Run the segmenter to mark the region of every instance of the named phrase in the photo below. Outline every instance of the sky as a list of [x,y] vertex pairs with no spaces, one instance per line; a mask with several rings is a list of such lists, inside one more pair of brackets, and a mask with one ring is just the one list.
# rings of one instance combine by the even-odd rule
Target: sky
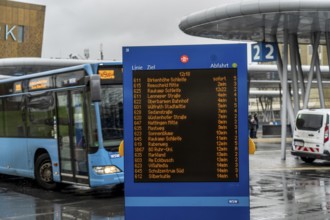
[[231,2],[230,0],[204,0],[200,1],[182,0],[18,0],[16,1],[42,5],[46,5],[46,11],[42,57],[45,58],[68,58],[70,53],[84,59],[84,49],[89,49],[89,59],[100,59],[100,52],[102,47],[104,59],[109,60],[122,60],[122,46],[129,46],[172,45],[209,44],[224,43],[220,40],[189,36],[182,32],[178,26],[183,17],[195,12]]

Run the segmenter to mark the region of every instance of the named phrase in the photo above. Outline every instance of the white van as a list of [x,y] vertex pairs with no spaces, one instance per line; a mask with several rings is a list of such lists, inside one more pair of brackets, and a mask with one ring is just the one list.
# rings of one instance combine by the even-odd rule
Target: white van
[[311,110],[305,109],[298,112],[296,120],[296,124],[293,136],[292,149],[291,154],[297,156],[301,157],[302,160],[307,163],[312,163],[316,159],[330,160],[330,152],[329,129],[329,121],[330,109],[317,109]]

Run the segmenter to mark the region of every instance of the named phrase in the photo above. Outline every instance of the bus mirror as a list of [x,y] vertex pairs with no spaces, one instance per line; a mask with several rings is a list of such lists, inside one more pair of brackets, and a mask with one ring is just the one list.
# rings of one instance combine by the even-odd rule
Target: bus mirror
[[90,78],[90,87],[91,101],[94,102],[100,102],[101,100],[101,83],[100,76],[98,75],[91,75]]

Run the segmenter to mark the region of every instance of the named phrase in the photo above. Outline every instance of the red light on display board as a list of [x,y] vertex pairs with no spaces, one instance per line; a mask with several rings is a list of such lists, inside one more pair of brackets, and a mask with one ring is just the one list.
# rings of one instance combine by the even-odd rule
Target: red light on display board
[[189,61],[189,57],[187,55],[183,55],[180,57],[180,61],[185,64],[186,63]]

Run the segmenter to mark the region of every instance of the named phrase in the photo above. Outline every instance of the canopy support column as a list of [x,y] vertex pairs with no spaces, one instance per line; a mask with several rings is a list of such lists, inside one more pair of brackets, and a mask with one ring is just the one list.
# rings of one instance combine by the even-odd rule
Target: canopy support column
[[286,30],[284,31],[283,50],[282,71],[282,81],[281,79],[282,85],[282,92],[283,90],[282,99],[281,120],[281,159],[284,160],[286,159],[286,144],[287,124],[287,114],[288,86],[288,82],[287,84],[288,78],[288,31]]
[[327,56],[328,60],[329,71],[330,73],[330,33],[328,32],[325,33],[326,43]]
[[320,106],[321,108],[325,108],[325,104],[323,88],[321,73],[320,66],[319,56],[317,52],[316,64],[315,62],[316,66],[314,67],[316,68],[316,72],[318,88],[319,94]]
[[297,48],[295,44],[296,35],[294,34],[290,34],[290,58],[291,64],[292,82],[293,95],[294,109],[294,115],[296,115],[299,110],[299,98],[297,73],[296,62],[296,48]]
[[321,33],[319,32],[315,32],[317,33],[314,33],[313,47],[313,52],[312,56],[310,69],[308,77],[307,85],[305,93],[305,97],[304,102],[303,109],[307,109],[308,107],[309,98],[310,94],[313,77],[315,64],[316,64],[316,59],[318,58],[317,53],[318,55],[318,48],[320,40],[320,37]]
[[262,97],[259,97],[259,101],[261,106],[263,117],[263,121],[264,123],[266,119],[266,122],[268,122],[267,119],[266,112],[262,99]]
[[286,133],[287,125],[286,127],[287,121],[287,107],[288,101],[287,103],[288,97],[288,31],[284,29],[283,50],[283,58],[282,60],[280,55],[277,60],[278,67],[279,73],[281,69],[282,77],[281,81],[282,83],[282,89],[283,93],[282,98],[281,121],[281,159],[284,160],[286,159]]
[[[287,126],[287,114],[289,117],[290,125],[293,132],[293,130],[295,125],[294,120],[294,115],[292,106],[291,101],[289,96],[288,85],[288,38],[289,38],[287,29],[284,31],[283,50],[283,59],[280,54],[279,52],[278,56],[277,61],[278,72],[281,83],[282,89],[281,112],[281,159],[284,160],[286,159],[286,146]],[[273,42],[277,42],[275,34],[274,36],[273,34],[272,39]]]
[[296,57],[298,73],[298,79],[300,86],[300,93],[301,91],[299,102],[299,110],[300,108],[300,100],[302,100],[303,101],[305,97],[305,88],[304,77],[302,67],[301,58],[299,48],[298,40],[296,35],[295,41],[296,51]]

